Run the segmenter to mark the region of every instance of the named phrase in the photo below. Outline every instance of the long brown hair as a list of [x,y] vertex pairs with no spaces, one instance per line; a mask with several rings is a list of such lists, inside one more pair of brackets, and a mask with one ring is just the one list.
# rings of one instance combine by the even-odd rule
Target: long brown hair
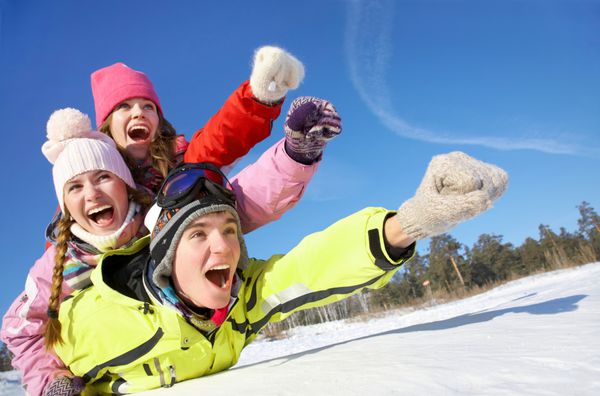
[[[164,178],[168,173],[176,164],[175,153],[176,131],[172,125],[163,115],[159,113],[159,122],[156,134],[149,148],[149,154],[152,161],[152,167],[158,170]],[[128,166],[131,170],[135,181],[139,184],[143,184],[143,174],[139,174],[134,170],[137,168],[135,160],[129,156],[124,148],[118,147],[119,151],[125,160]],[[102,132],[114,139],[110,129],[110,125],[112,117],[112,112],[101,125],[98,129]]]
[[[57,223],[58,231],[56,241],[56,252],[54,260],[55,263],[52,278],[51,293],[49,298],[47,314],[48,318],[44,334],[45,340],[45,347],[49,350],[57,343],[63,343],[61,335],[61,324],[58,318],[58,314],[60,307],[60,296],[62,289],[64,265],[67,257],[68,243],[72,237],[70,229],[74,221],[65,206],[62,218]],[[144,191],[134,189],[127,185],[129,199],[134,201],[146,208],[152,204],[153,198],[151,194]]]

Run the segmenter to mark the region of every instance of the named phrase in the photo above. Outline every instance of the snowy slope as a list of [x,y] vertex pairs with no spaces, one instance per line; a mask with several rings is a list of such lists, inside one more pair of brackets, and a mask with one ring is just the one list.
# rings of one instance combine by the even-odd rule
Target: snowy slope
[[17,371],[12,371],[10,372],[0,372],[0,395],[23,395],[24,393],[20,387],[20,377]]
[[[171,388],[144,393],[160,395],[232,394],[241,392],[245,395],[295,395],[302,394],[323,395],[371,394],[496,395],[600,395],[600,262],[581,267],[533,276],[512,282],[480,295],[463,300],[410,312],[394,312],[385,317],[363,322],[336,322],[296,329],[288,339],[277,341],[258,341],[246,348],[237,367],[219,374],[181,383]],[[15,395],[13,386],[4,390]]]

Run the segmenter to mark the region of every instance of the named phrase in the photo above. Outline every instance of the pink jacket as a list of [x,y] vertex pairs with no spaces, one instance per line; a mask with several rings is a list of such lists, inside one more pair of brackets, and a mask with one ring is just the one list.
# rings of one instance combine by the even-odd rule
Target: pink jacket
[[[28,275],[24,292],[19,295],[4,316],[0,335],[1,339],[15,356],[11,364],[22,373],[22,382],[30,395],[41,395],[48,384],[57,376],[70,374],[59,359],[51,352],[46,351],[44,345],[43,331],[47,316],[47,310],[54,264],[55,247],[51,246],[31,269]],[[237,196],[245,234],[263,225],[280,218],[283,213],[295,206],[318,167],[318,163],[311,165],[302,165],[291,159],[284,150],[284,140],[282,139],[263,154],[255,163],[248,166],[230,180]],[[73,292],[64,282],[61,299]]]

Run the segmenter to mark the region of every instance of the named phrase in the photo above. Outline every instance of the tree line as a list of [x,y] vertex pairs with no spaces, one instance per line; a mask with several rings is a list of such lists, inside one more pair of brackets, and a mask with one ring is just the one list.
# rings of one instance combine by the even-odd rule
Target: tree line
[[[577,221],[578,229],[571,233],[561,227],[558,233],[545,224],[539,225],[539,234],[537,239],[529,237],[517,248],[510,243],[504,243],[501,235],[482,234],[472,247],[465,246],[447,233],[431,238],[428,253],[423,255],[418,254],[398,272],[387,286],[378,290],[367,290],[341,302],[296,313],[282,322],[269,325],[265,332],[268,337],[279,337],[283,331],[293,327],[343,319],[403,306],[430,303],[437,299],[459,297],[473,293],[501,282],[540,272],[598,261],[600,254],[600,218],[592,206],[585,201],[577,206],[580,216]],[[11,370],[11,355],[4,344],[0,344],[0,371]]]

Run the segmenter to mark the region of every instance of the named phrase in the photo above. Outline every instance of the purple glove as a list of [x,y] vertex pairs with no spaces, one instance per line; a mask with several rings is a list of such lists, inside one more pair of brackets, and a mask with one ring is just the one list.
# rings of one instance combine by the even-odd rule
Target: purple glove
[[85,383],[81,377],[74,377],[72,378],[63,376],[55,378],[46,389],[43,396],[74,396],[79,395],[83,391],[85,387]]
[[284,126],[286,137],[285,147],[288,154],[293,159],[298,162],[305,164],[311,164],[320,160],[323,149],[327,142],[341,133],[341,119],[331,102],[314,97],[297,97],[292,103],[288,112]]

